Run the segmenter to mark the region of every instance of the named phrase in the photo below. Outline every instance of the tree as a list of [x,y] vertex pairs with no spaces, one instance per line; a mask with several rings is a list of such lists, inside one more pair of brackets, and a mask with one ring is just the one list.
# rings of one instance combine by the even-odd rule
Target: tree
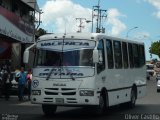
[[41,28],[39,28],[39,29],[35,31],[35,37],[36,39],[42,35],[46,34],[47,33],[46,30],[45,30]]
[[160,39],[159,41],[153,42],[151,45],[149,52],[152,54],[158,55],[160,59]]

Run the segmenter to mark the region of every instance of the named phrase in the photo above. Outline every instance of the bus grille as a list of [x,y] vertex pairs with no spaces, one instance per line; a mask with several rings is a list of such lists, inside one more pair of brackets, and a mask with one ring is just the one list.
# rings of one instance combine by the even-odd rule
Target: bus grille
[[62,95],[75,95],[77,93],[75,92],[69,92],[65,93],[62,93]]
[[44,91],[46,95],[67,95],[65,96],[70,95],[76,95],[76,88],[45,88],[45,91]]
[[49,92],[45,91],[45,94],[48,95],[58,95],[58,93],[54,92]]

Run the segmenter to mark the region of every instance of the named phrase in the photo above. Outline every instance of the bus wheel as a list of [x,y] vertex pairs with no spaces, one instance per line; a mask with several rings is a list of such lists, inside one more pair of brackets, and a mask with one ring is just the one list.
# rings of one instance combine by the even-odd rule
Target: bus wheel
[[131,93],[130,97],[131,96],[130,100],[131,99],[129,103],[128,104],[129,109],[130,108],[134,108],[135,107],[136,99],[136,94],[135,89],[132,88]]
[[101,115],[105,113],[107,109],[106,99],[106,95],[102,94],[101,93],[99,100],[99,105],[97,109],[97,113]]
[[46,116],[50,116],[54,114],[56,112],[57,106],[55,105],[42,104],[42,109],[44,113]]

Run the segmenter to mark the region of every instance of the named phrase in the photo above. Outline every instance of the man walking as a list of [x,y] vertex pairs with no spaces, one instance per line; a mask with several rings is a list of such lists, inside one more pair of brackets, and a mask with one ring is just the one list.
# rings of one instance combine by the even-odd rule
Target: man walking
[[22,101],[24,96],[24,92],[25,86],[27,82],[27,75],[24,71],[24,67],[21,67],[21,71],[20,72],[16,74],[16,76],[18,80],[18,93],[19,101]]

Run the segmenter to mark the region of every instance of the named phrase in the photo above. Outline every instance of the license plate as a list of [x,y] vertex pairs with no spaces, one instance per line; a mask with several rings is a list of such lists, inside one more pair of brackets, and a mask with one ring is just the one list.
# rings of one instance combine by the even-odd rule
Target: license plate
[[63,104],[64,103],[64,99],[62,98],[57,98],[55,99],[57,104]]

